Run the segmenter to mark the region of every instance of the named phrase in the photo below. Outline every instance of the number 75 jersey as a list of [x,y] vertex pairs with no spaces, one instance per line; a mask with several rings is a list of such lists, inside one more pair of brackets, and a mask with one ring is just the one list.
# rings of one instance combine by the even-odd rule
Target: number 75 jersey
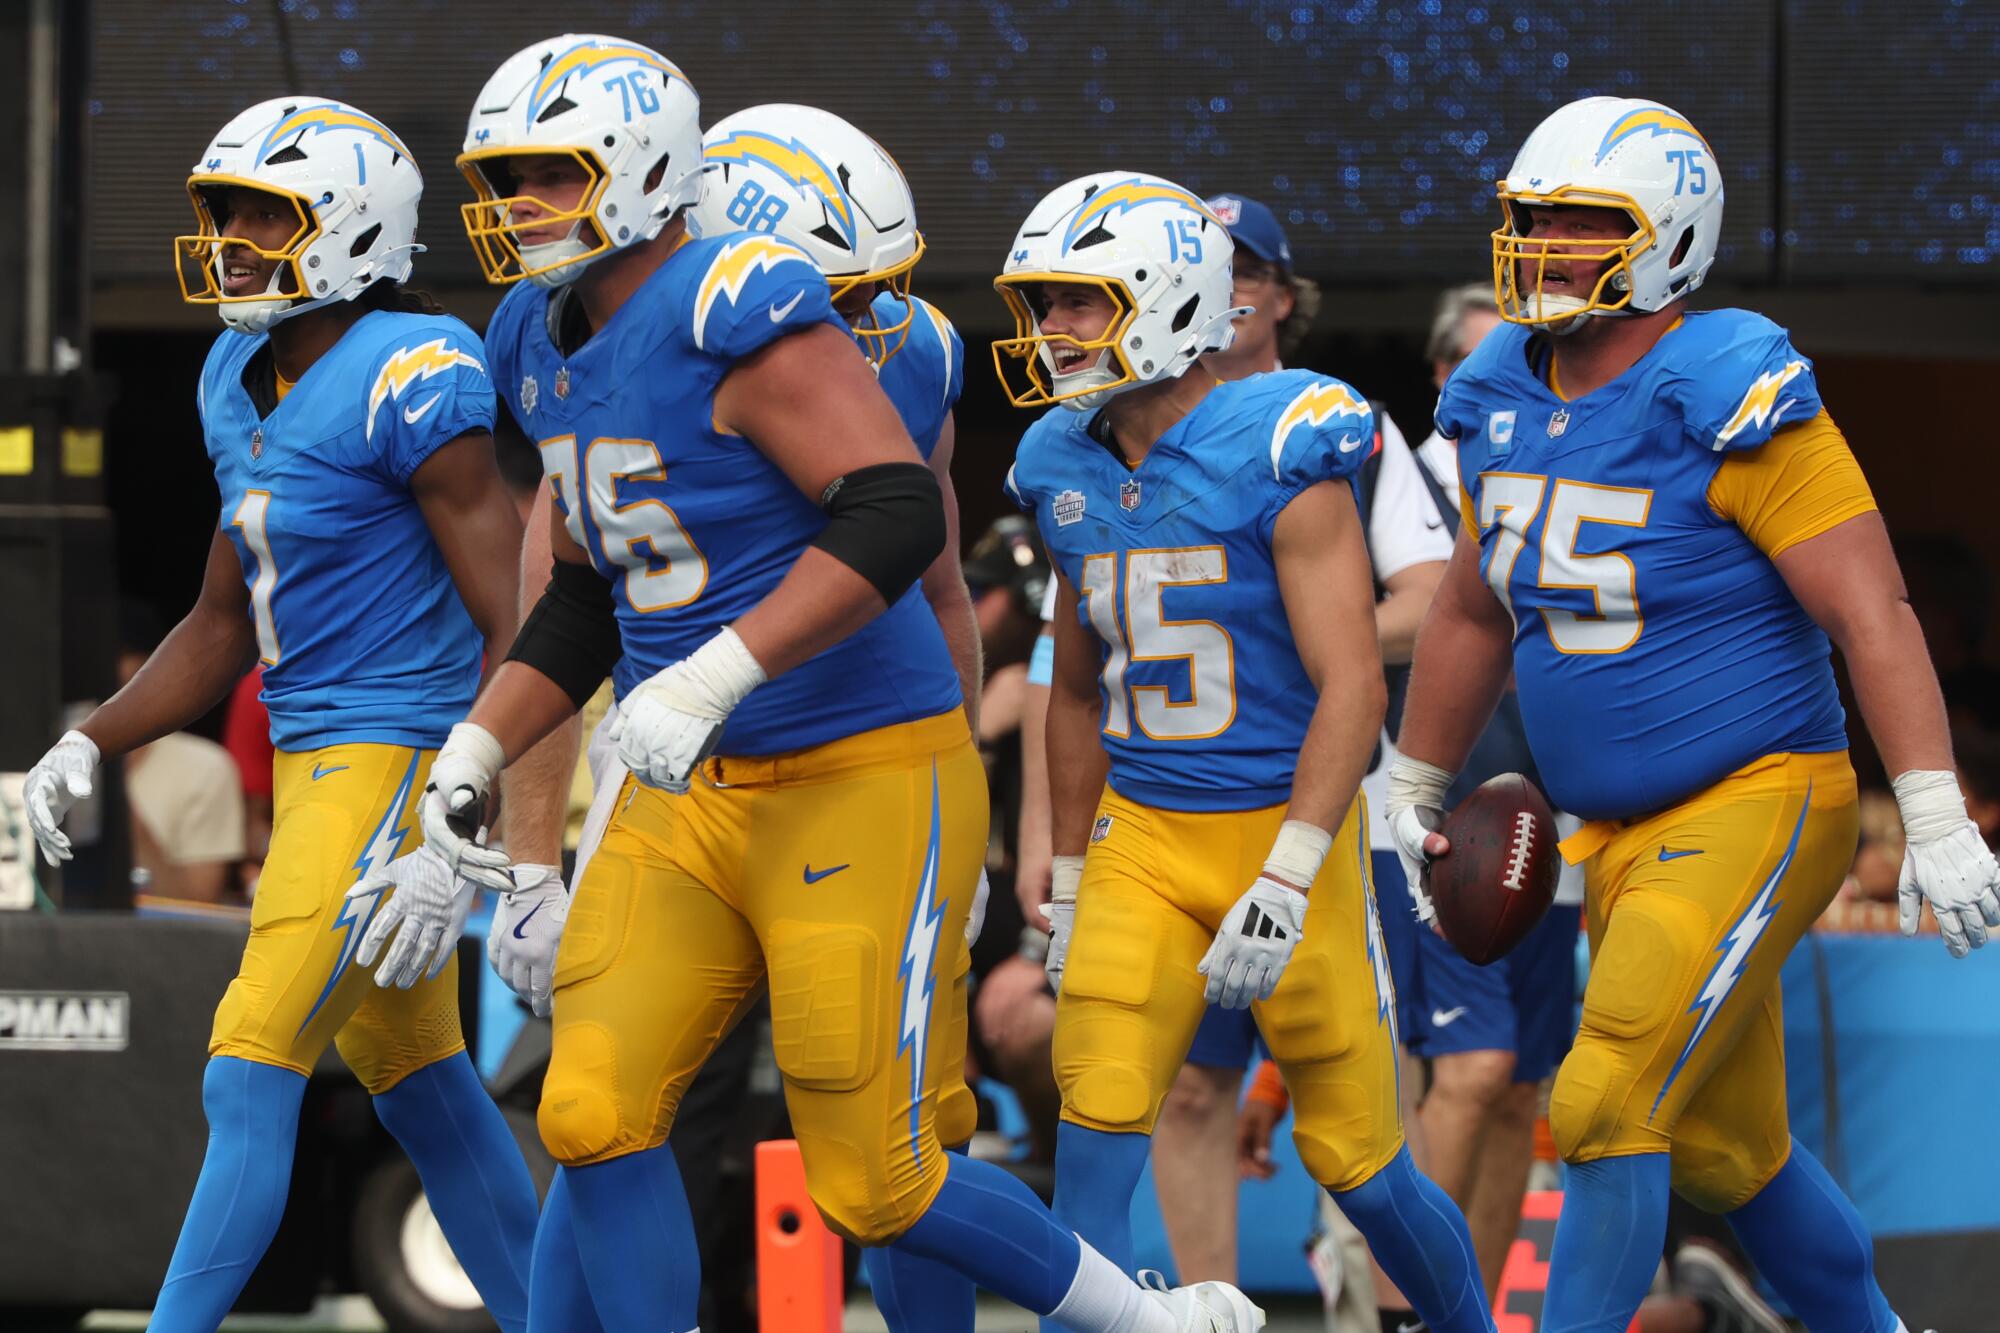
[[1127,468],[1095,415],[1054,407],[1028,429],[1006,482],[1010,498],[1033,515],[1052,559],[1079,595],[1078,619],[1101,639],[1102,741],[1110,759],[1109,782],[1122,796],[1152,807],[1190,811],[1259,810],[1288,800],[1298,753],[1319,697],[1295,648],[1271,550],[1276,517],[1299,492],[1320,481],[1352,478],[1373,447],[1373,416],[1365,400],[1344,383],[1303,371],[1282,371],[1219,385],[1157,442],[1135,470]]
[[[1812,480],[1777,469],[1787,445],[1770,443],[1782,426],[1813,422],[1823,413],[1812,369],[1781,328],[1748,311],[1689,312],[1638,364],[1607,385],[1569,402],[1551,391],[1534,359],[1548,347],[1516,325],[1495,329],[1447,382],[1437,410],[1438,431],[1458,444],[1465,531],[1477,534],[1484,579],[1512,617],[1515,678],[1528,739],[1553,803],[1586,819],[1622,818],[1673,804],[1767,753],[1843,750],[1847,742],[1825,636],[1801,608],[1767,554],[1873,505],[1864,488],[1830,504],[1815,495]],[[1772,542],[1774,512],[1794,537]],[[1732,498],[1755,488],[1752,504]]]

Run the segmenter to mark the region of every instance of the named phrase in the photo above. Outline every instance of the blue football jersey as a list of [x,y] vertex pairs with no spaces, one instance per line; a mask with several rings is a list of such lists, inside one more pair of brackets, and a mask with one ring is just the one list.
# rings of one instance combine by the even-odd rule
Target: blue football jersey
[[[903,345],[879,370],[879,380],[923,456],[929,460],[936,447],[944,424],[961,393],[964,351],[962,340],[948,318],[922,298],[910,298],[916,312]],[[872,304],[873,316],[882,327],[892,327],[903,319],[906,307],[895,295],[884,291]]]
[[1710,485],[1729,451],[1758,448],[1784,425],[1811,420],[1822,408],[1811,365],[1777,325],[1748,311],[1691,312],[1632,369],[1598,390],[1566,403],[1545,384],[1545,350],[1524,327],[1504,326],[1490,335],[1446,383],[1437,412],[1438,430],[1458,445],[1461,477],[1478,525],[1482,572],[1514,620],[1514,673],[1530,746],[1554,804],[1585,818],[1622,818],[1673,804],[1766,753],[1844,749],[1845,721],[1829,662],[1829,641],[1794,599],[1770,560],[1709,502]]
[[435,450],[461,434],[492,429],[494,398],[480,339],[453,317],[377,311],[364,315],[306,372],[268,416],[261,416],[242,380],[246,366],[269,339],[226,331],[212,346],[197,393],[205,441],[221,491],[223,528],[236,547],[251,595],[273,745],[293,752],[352,741],[434,748],[470,707],[480,676],[482,643],[409,486],[412,475]]
[[[826,283],[804,252],[769,236],[745,234],[686,241],[573,356],[560,352],[548,326],[562,299],[525,283],[507,294],[487,331],[497,379],[523,429],[537,442],[566,529],[612,586],[624,653],[613,676],[616,697],[690,653],[766,597],[828,522],[823,512],[749,441],[714,429],[715,390],[736,361],[782,335],[825,322],[846,330],[832,310]],[[755,689],[731,713],[717,747],[724,754],[772,755],[951,710],[962,698],[941,632],[918,587],[913,587],[882,615],[824,653]]]
[[1153,446],[1135,470],[1091,433],[1092,416],[1057,406],[1028,429],[1006,484],[1012,499],[1033,514],[1052,559],[1079,594],[1078,620],[1102,639],[1102,731],[1112,787],[1134,801],[1169,810],[1206,811],[1264,808],[1288,800],[1297,757],[1318,698],[1294,645],[1270,547],[1277,515],[1300,491],[1320,481],[1353,477],[1373,444],[1373,416],[1364,398],[1340,381],[1295,369],[1219,385]]

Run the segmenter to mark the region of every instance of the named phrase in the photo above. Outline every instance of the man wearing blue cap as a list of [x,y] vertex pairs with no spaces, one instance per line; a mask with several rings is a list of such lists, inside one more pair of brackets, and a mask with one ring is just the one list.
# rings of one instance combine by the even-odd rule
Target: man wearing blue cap
[[1220,379],[1231,380],[1278,368],[1295,355],[1318,310],[1321,296],[1315,281],[1295,274],[1288,239],[1276,215],[1264,203],[1238,195],[1220,195],[1205,201],[1226,227],[1236,248],[1234,263],[1237,303],[1255,307],[1252,313],[1235,320],[1235,339],[1227,351],[1210,355],[1204,362]]

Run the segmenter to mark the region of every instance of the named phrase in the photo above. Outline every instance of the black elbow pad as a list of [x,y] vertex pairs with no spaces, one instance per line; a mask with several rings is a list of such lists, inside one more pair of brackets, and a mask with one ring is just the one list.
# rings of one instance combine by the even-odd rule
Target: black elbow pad
[[922,463],[899,462],[869,466],[841,476],[826,488],[820,502],[830,521],[813,543],[866,578],[891,605],[916,582],[944,549],[946,530],[941,489],[934,473]]
[[552,679],[580,709],[610,674],[622,652],[610,584],[591,566],[558,559],[553,562],[552,577],[543,595],[523,623],[506,659],[524,663]]

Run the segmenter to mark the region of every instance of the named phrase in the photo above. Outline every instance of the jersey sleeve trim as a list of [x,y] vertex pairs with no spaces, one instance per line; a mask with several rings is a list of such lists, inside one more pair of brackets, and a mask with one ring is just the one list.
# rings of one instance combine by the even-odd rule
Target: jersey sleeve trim
[[1728,454],[1708,487],[1708,503],[1717,516],[1734,522],[1769,559],[1858,515],[1876,511],[1878,507],[1857,460],[1829,414],[1823,409],[1809,421],[1780,429],[1763,447]]

